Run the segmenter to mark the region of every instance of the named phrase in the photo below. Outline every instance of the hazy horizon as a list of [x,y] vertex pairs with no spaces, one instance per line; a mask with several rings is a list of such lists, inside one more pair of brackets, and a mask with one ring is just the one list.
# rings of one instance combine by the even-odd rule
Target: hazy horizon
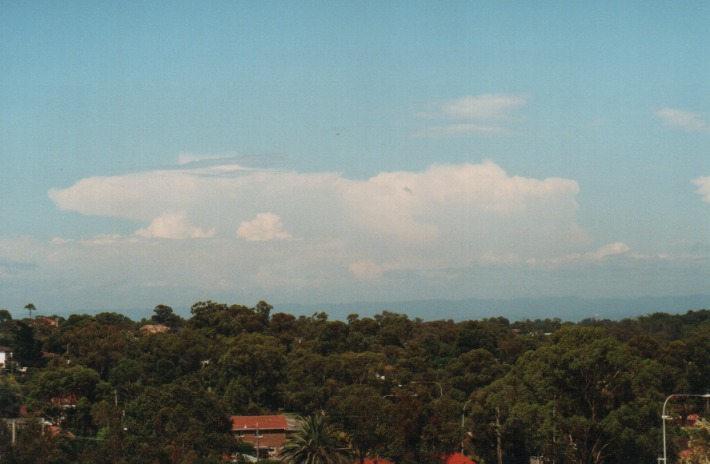
[[[372,317],[385,311],[405,314],[412,319],[419,318],[425,321],[448,320],[459,321],[503,317],[512,322],[526,320],[559,319],[564,322],[578,322],[584,319],[605,319],[614,320],[631,319],[656,313],[679,314],[710,308],[710,295],[700,294],[668,297],[610,298],[546,297],[524,299],[479,299],[445,300],[440,299],[399,301],[364,301],[345,303],[323,303],[315,304],[281,303],[273,304],[272,314],[281,312],[298,316],[310,316],[324,311],[330,320],[347,321],[348,315],[355,314],[361,317]],[[34,316],[55,316],[67,317],[73,314],[86,314],[93,315],[104,312],[113,312],[124,315],[135,321],[151,318],[154,314],[154,308],[162,302],[151,307],[135,308],[110,307],[63,309],[49,311],[37,307]],[[189,305],[172,308],[176,314],[186,319],[191,317]],[[257,302],[230,301],[213,301],[217,303],[254,307]],[[11,311],[14,318],[27,318],[27,309]]]

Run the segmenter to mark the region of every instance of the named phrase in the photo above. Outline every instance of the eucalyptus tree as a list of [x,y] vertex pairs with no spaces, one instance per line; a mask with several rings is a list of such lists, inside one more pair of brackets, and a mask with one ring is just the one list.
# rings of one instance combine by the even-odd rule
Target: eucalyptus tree
[[328,402],[327,408],[333,420],[349,434],[352,444],[358,455],[358,462],[362,463],[367,455],[381,455],[386,452],[387,445],[395,434],[395,423],[394,418],[395,404],[391,399],[395,399],[396,395],[383,395],[375,387],[368,385],[348,385],[338,391]]
[[24,308],[28,310],[30,320],[32,317],[32,312],[37,310],[34,304],[32,303],[28,303]]
[[[660,377],[662,366],[653,360],[645,360],[635,355],[632,350],[609,335],[606,329],[578,326],[564,327],[552,336],[552,343],[526,353],[505,376],[475,395],[477,404],[472,405],[472,415],[477,416],[478,437],[487,439],[477,443],[480,450],[497,448],[497,454],[507,454],[506,460],[522,458],[527,455],[542,455],[554,457],[561,462],[592,464],[653,461],[658,433],[657,406],[663,387]],[[509,455],[521,452],[520,456]]]
[[[137,398],[126,405],[123,427],[126,433],[124,450],[128,463],[162,462],[181,463],[194,462],[217,463],[236,450],[236,441],[231,434],[231,422],[224,403],[215,393],[203,389],[199,381],[195,379],[181,379],[175,382],[157,387],[147,387]],[[117,429],[112,433],[123,433]]]

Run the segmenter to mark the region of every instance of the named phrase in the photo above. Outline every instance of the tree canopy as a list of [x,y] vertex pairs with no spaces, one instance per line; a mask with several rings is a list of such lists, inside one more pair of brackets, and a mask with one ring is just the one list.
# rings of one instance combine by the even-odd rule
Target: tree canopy
[[[699,310],[677,315],[658,313],[619,321],[593,320],[571,323],[557,319],[510,321],[504,318],[464,321],[410,319],[407,315],[385,311],[373,317],[348,316],[346,321],[330,320],[325,312],[303,317],[276,311],[265,301],[249,306],[203,301],[194,304],[185,320],[166,305],[156,305],[152,318],[136,322],[118,313],[106,313],[14,319],[0,310],[0,340],[14,353],[0,373],[0,417],[26,422],[12,446],[3,441],[10,432],[8,422],[0,423],[0,450],[4,462],[217,463],[246,446],[231,433],[231,415],[285,414],[304,418],[283,454],[294,462],[349,462],[383,456],[400,464],[437,462],[443,454],[462,451],[479,463],[529,463],[529,456],[544,456],[547,461],[592,464],[654,461],[661,453],[661,403],[671,393],[705,393],[710,385],[710,310]],[[667,427],[669,455],[676,456],[693,442],[695,456],[705,445],[708,405],[700,398],[669,403]],[[704,426],[693,430],[684,422],[695,413]]]

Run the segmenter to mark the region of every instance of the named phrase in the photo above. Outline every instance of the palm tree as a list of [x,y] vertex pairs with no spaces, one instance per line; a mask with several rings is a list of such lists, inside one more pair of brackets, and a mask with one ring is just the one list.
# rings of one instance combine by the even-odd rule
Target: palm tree
[[351,464],[354,453],[346,435],[333,424],[329,424],[322,414],[299,419],[300,424],[296,432],[290,436],[279,454],[284,461],[291,464]]

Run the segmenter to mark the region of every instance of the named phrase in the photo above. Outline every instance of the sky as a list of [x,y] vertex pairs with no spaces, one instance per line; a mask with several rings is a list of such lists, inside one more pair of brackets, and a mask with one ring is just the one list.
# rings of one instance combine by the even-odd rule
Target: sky
[[152,308],[161,303],[181,310],[203,300],[252,305],[263,299],[272,304],[311,304],[430,299],[578,297],[583,298],[662,297],[710,293],[710,3],[703,1],[558,2],[554,1],[364,1],[360,2],[214,1],[2,1],[0,11],[0,307],[19,312],[30,301],[43,313],[84,309]]

